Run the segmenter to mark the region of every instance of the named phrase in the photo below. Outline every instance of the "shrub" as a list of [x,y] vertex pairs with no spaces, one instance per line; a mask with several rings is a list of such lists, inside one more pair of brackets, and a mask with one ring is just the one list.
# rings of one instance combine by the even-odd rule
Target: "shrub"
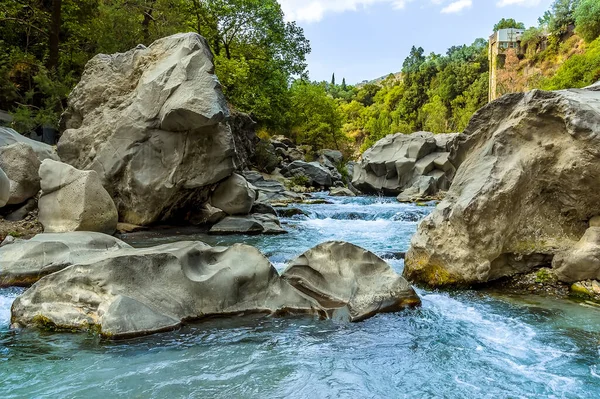
[[597,0],[581,0],[575,12],[576,30],[579,35],[587,42],[591,42],[600,36],[600,2]]

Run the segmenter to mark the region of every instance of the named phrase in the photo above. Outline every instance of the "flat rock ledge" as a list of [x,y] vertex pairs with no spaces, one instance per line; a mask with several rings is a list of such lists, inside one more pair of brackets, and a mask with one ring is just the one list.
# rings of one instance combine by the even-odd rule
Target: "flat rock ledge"
[[[351,321],[360,321],[382,312],[393,312],[420,305],[420,299],[410,285],[384,261],[366,250],[345,242],[328,242],[313,248],[291,262],[281,277],[266,257],[253,247],[241,244],[225,247],[212,247],[200,242],[178,242],[145,249],[121,248],[99,256],[81,257],[79,262],[42,278],[15,300],[12,307],[11,323],[13,328],[31,327],[55,331],[88,331],[110,339],[127,338],[175,329],[187,322],[206,318],[251,314],[281,315],[300,314]],[[28,249],[18,242],[10,247]]]

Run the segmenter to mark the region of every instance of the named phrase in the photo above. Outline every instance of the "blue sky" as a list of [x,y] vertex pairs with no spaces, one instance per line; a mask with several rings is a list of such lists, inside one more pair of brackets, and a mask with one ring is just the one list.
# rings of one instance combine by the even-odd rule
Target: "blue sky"
[[312,52],[308,59],[311,80],[329,80],[334,72],[339,83],[344,76],[349,84],[373,79],[399,70],[412,45],[423,47],[426,52],[444,53],[452,45],[469,44],[479,37],[487,38],[492,33],[493,25],[503,17],[516,19],[530,26],[537,25],[537,18],[549,8],[553,0],[279,0],[288,20],[294,20],[304,28],[306,37],[311,41]]

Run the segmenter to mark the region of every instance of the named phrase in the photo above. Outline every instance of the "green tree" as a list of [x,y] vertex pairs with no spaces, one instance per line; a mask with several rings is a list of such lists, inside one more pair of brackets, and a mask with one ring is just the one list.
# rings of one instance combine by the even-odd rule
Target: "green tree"
[[327,92],[324,84],[311,83],[300,79],[294,82],[291,87],[291,106],[288,111],[288,116],[291,122],[294,135],[299,143],[311,145],[314,149],[331,148],[340,149],[344,139],[342,132],[342,117],[338,110],[336,102]]
[[347,89],[347,87],[346,83],[345,78],[343,78],[341,86],[341,90],[344,91],[348,90]]
[[516,20],[512,18],[506,19],[507,18],[502,18],[498,23],[494,25],[494,31],[497,31],[503,29],[508,29],[512,28],[521,29],[525,29],[525,26],[523,22],[517,22]]
[[600,36],[600,1],[596,0],[581,0],[574,12],[574,16],[575,20],[577,33],[587,42],[591,42]]

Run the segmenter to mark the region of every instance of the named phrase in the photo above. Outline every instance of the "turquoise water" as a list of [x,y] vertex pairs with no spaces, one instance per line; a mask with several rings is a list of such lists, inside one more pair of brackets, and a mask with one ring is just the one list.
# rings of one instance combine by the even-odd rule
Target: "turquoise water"
[[[573,302],[537,297],[524,297],[475,292],[437,292],[418,290],[424,302],[420,309],[377,316],[361,323],[347,324],[303,318],[273,318],[247,317],[230,320],[215,320],[187,326],[177,331],[127,341],[111,342],[82,334],[53,334],[34,331],[11,331],[9,327],[10,305],[20,289],[0,289],[0,398],[114,398],[289,398],[600,398],[600,310]],[[147,246],[177,239],[201,239],[213,245],[245,242],[258,246],[280,269],[290,259],[322,241],[340,239],[361,245],[383,256],[400,272],[403,266],[397,254],[406,250],[418,223],[432,208],[400,204],[388,199],[368,198],[344,199],[329,205],[301,205],[309,215],[282,220],[291,234],[274,237],[233,237],[134,235],[125,238],[134,245]]]

